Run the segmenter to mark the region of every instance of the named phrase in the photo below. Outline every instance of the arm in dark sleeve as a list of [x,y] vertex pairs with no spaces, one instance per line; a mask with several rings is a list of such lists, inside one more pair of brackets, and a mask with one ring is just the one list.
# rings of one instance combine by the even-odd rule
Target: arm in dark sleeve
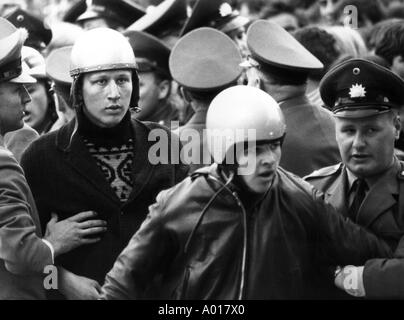
[[366,262],[364,267],[363,278],[366,295],[367,298],[382,299],[404,299],[404,236],[400,242],[395,252],[395,257],[391,259],[372,259]]
[[127,246],[121,253],[117,259],[111,271],[107,274],[105,282],[102,288],[101,299],[136,299],[141,298],[146,288],[153,280],[160,270],[160,268],[166,268],[173,254],[174,246],[173,241],[165,227],[165,216],[162,212],[162,207],[161,203],[162,193],[157,196],[157,202],[149,208],[149,213],[142,225],[129,242]]
[[14,158],[8,155],[6,151],[0,149],[0,259],[4,261],[6,268],[11,272],[21,274],[35,273],[38,272],[42,273],[45,267],[52,264],[52,254],[50,249],[41,239],[34,221],[37,217],[36,208],[22,170]]
[[340,214],[329,204],[323,201],[322,194],[313,188],[313,193],[317,208],[314,218],[316,224],[320,251],[331,265],[363,265],[369,259],[379,257],[391,257],[393,253],[387,243],[362,227],[354,223]]

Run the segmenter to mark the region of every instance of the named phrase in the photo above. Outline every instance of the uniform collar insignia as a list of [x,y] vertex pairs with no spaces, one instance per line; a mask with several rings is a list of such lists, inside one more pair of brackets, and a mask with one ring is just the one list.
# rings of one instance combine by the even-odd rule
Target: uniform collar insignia
[[365,97],[366,95],[366,91],[365,87],[362,86],[362,84],[357,84],[352,85],[349,92],[350,98],[358,98]]

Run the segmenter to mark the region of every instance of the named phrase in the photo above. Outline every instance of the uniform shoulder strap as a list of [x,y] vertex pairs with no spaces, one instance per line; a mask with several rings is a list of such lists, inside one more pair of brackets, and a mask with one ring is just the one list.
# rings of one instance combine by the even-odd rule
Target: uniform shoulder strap
[[314,171],[310,174],[304,177],[305,178],[303,179],[308,181],[316,179],[334,175],[334,174],[338,174],[342,169],[343,165],[342,163],[338,163],[338,164],[331,166],[325,167]]

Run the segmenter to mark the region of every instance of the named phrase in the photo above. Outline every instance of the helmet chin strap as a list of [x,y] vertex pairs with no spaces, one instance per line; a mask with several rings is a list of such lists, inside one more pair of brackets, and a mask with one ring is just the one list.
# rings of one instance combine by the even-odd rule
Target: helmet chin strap
[[249,188],[249,187],[245,182],[240,175],[236,174],[239,166],[236,162],[236,164],[219,164],[218,166],[219,172],[223,178],[227,181],[231,181],[234,186],[242,191],[242,192],[253,193],[255,194],[255,192]]

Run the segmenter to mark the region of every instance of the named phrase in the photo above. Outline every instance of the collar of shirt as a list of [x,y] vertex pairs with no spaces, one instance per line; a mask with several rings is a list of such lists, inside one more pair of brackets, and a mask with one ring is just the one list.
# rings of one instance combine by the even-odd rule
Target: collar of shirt
[[[366,183],[368,184],[369,190],[377,184],[381,184],[385,185],[387,189],[391,190],[392,193],[398,193],[398,182],[396,176],[398,170],[400,170],[400,164],[397,158],[395,156],[393,163],[386,171],[374,178],[370,179],[365,179]],[[358,178],[347,168],[346,173],[347,171],[348,189],[348,194],[352,193],[352,188],[354,183]]]

